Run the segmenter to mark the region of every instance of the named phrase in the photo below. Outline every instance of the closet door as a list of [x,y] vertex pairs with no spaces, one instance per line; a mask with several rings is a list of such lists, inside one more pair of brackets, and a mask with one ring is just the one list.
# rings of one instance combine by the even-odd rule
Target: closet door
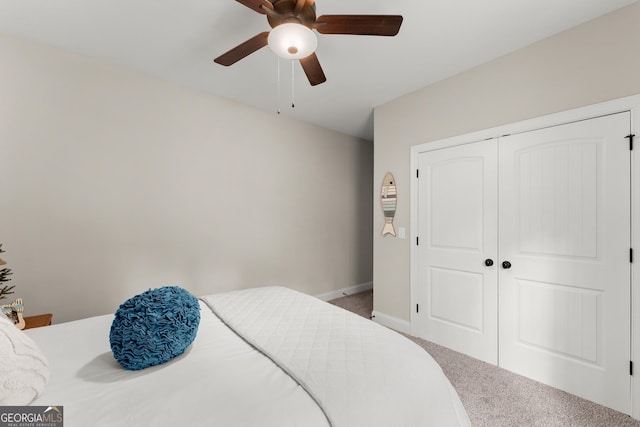
[[418,334],[431,341],[497,365],[498,335],[497,257],[497,145],[495,139],[476,143],[426,152],[419,155],[418,206],[418,288]]
[[630,132],[630,113],[613,115],[501,138],[499,145],[500,204],[499,246],[500,366],[510,370],[628,414],[631,410],[629,361],[630,355],[630,153],[626,137]]

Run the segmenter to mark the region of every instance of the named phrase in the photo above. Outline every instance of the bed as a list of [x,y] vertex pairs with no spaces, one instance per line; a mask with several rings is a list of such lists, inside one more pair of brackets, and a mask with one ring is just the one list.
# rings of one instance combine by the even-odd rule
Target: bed
[[114,359],[109,344],[109,331],[114,315],[106,315],[24,331],[38,346],[49,362],[50,378],[45,390],[31,405],[64,407],[64,427],[105,426],[172,426],[277,427],[468,426],[469,419],[455,391],[435,361],[419,346],[395,332],[347,311],[298,292],[283,287],[264,287],[205,296],[199,299],[201,318],[196,338],[183,354],[166,363],[137,371],[124,370]]

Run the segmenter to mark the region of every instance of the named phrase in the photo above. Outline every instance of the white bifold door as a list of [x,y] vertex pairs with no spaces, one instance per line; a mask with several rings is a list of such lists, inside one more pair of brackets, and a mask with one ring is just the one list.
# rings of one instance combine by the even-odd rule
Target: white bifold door
[[464,353],[493,364],[498,364],[498,271],[496,267],[498,248],[498,195],[497,144],[494,139],[420,154],[419,162],[418,275],[418,305],[416,309],[419,315],[418,334],[434,342]]
[[630,113],[612,115],[460,146],[424,152],[419,155],[417,272],[418,280],[417,333],[429,340],[626,413],[631,413],[630,333],[630,154],[627,136],[630,132]]

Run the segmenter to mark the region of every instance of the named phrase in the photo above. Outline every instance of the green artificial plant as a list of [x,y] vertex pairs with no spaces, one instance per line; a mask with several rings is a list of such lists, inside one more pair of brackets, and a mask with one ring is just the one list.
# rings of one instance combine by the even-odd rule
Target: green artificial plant
[[[7,295],[15,293],[12,291],[15,286],[10,286],[5,283],[11,280],[8,276],[12,275],[11,269],[7,268],[2,268],[0,271],[0,300],[5,299]],[[2,248],[2,244],[0,244],[0,253],[6,252]],[[0,260],[0,265],[6,264],[1,258]]]

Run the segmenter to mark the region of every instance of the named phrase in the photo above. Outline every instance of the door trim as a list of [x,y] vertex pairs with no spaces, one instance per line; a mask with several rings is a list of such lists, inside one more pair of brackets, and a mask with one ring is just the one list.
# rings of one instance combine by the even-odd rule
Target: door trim
[[[627,111],[631,113],[630,131],[637,136],[635,147],[631,154],[631,244],[636,254],[640,253],[640,201],[640,156],[635,154],[640,148],[640,94],[632,96],[526,120],[443,139],[412,146],[410,150],[410,176],[414,177],[410,184],[410,228],[411,232],[410,267],[410,307],[415,307],[418,299],[418,253],[416,244],[418,224],[418,188],[416,174],[420,153],[445,148],[471,143],[493,138],[551,127]],[[640,366],[640,257],[636,256],[635,262],[631,264],[631,294],[630,298],[631,312],[631,351],[630,360],[634,361],[636,366]],[[640,420],[640,369],[636,369],[631,381],[632,417]],[[416,336],[419,332],[416,312],[412,308],[410,320],[411,333]]]

